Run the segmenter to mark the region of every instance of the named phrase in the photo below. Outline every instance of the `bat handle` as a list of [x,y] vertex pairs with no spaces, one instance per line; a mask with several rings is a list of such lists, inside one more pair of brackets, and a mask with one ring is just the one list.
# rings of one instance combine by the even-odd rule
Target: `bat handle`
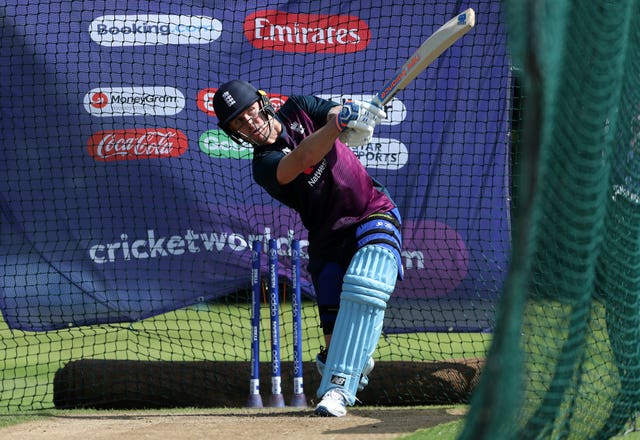
[[380,98],[379,94],[376,94],[371,101],[371,105],[372,104],[380,108],[382,108],[384,107],[384,103]]

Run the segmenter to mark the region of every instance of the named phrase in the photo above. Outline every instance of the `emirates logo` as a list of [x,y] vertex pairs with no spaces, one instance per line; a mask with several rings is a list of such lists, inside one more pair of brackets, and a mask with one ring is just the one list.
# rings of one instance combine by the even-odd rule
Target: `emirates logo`
[[289,52],[308,53],[349,53],[362,51],[367,47],[371,39],[371,32],[366,22],[356,16],[346,15],[334,15],[291,13],[278,10],[261,10],[246,17],[244,24],[244,34],[248,41],[257,49]]

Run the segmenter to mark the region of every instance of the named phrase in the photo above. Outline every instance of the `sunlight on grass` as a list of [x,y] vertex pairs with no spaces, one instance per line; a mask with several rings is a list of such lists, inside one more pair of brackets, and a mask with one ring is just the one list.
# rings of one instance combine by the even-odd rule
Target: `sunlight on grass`
[[[248,361],[250,357],[250,304],[221,302],[185,308],[138,322],[73,328],[47,332],[27,332],[9,329],[0,319],[0,348],[3,358],[3,369],[0,378],[0,400],[4,407],[28,411],[53,408],[53,379],[56,371],[70,362],[83,359],[161,361]],[[412,333],[387,335],[382,338],[376,356],[377,360],[411,361],[431,361],[483,357],[490,341],[490,335],[465,333]],[[304,302],[302,311],[304,336],[303,347],[303,362],[312,361],[325,341],[318,323],[317,310],[313,302]],[[280,326],[282,361],[287,362],[293,359],[291,348],[293,338],[290,304],[285,302],[281,307]],[[263,303],[261,325],[261,359],[268,359],[270,330],[267,305]]]

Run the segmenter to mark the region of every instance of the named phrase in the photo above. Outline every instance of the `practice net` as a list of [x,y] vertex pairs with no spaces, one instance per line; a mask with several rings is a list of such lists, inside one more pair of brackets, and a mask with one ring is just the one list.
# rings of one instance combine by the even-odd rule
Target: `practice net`
[[[495,309],[506,279],[511,241],[511,148],[514,86],[500,1],[342,1],[339,6],[320,0],[259,2],[229,1],[115,1],[7,0],[0,5],[0,159],[3,171],[0,181],[0,408],[12,411],[62,407],[243,406],[249,392],[251,243],[276,238],[280,257],[283,393],[290,392],[291,316],[290,240],[302,242],[303,355],[307,396],[313,400],[319,379],[312,362],[323,343],[312,289],[306,269],[306,234],[295,214],[273,200],[251,180],[251,150],[235,144],[219,127],[210,102],[217,86],[236,77],[263,88],[276,108],[294,94],[312,94],[335,100],[372,98],[428,36],[467,7],[476,9],[477,24],[386,106],[387,115],[369,145],[352,149],[374,177],[387,186],[403,215],[403,261],[405,274],[390,302],[370,386],[358,397],[366,404],[412,405],[469,401],[495,327]],[[262,302],[261,360],[269,360],[268,305]],[[269,392],[268,368],[262,369],[262,391]],[[263,298],[270,296],[264,282]]]
[[595,1],[591,2],[555,1],[507,1],[505,9],[514,64],[522,69],[523,99],[523,121],[519,163],[514,173],[519,175],[518,202],[513,224],[513,256],[485,369],[461,438],[476,439],[605,439],[634,428],[639,403],[640,245],[640,162],[639,154],[640,118],[640,27],[636,19],[640,9],[637,1]]

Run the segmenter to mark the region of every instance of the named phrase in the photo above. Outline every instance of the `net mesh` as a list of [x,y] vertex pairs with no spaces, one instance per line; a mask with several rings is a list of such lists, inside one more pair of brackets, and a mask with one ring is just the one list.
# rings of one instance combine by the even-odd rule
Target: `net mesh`
[[[14,412],[55,407],[56,378],[66,378],[67,398],[81,393],[91,407],[101,392],[132,392],[147,407],[172,400],[175,389],[244,399],[249,392],[250,324],[250,241],[275,237],[281,245],[281,348],[286,371],[292,358],[288,239],[307,239],[297,216],[251,183],[250,150],[236,145],[219,129],[211,107],[211,95],[222,82],[240,77],[264,89],[275,106],[293,94],[317,94],[335,99],[370,99],[429,35],[466,8],[475,7],[479,19],[475,28],[440,57],[386,107],[388,118],[377,128],[375,142],[353,150],[373,176],[389,188],[403,215],[405,277],[390,300],[383,337],[376,353],[377,367],[368,388],[391,403],[405,405],[466,400],[477,368],[491,338],[495,304],[502,287],[510,243],[509,168],[510,71],[499,2],[401,1],[331,3],[317,0],[260,2],[228,1],[113,1],[9,0],[0,4],[0,161],[3,170],[0,180],[0,407]],[[303,358],[308,368],[324,342],[303,254]],[[262,291],[261,360],[269,360],[268,290]],[[224,364],[227,375],[187,375],[184,369],[203,361]],[[401,362],[406,372],[384,375],[384,362]],[[55,373],[81,360],[93,371],[69,369],[69,377]],[[148,362],[156,362],[165,370],[132,374]],[[460,386],[438,387],[450,374]],[[138,361],[118,367],[97,361]],[[432,370],[431,362],[443,362],[444,371]],[[186,381],[169,388],[167,382],[182,377]],[[310,370],[308,396],[317,375]],[[363,394],[363,402],[377,402]],[[240,377],[242,387],[231,386]],[[115,400],[132,396],[110,395]]]
[[[635,18],[639,11],[638,1],[594,1],[584,11],[578,1],[505,2],[513,62],[522,69],[523,99],[523,123],[520,144],[518,207],[514,220],[513,257],[485,373],[460,438],[609,438],[624,431],[638,410],[638,356],[640,229],[638,136],[640,67],[638,63],[640,30]],[[519,392],[504,394],[505,388]]]

